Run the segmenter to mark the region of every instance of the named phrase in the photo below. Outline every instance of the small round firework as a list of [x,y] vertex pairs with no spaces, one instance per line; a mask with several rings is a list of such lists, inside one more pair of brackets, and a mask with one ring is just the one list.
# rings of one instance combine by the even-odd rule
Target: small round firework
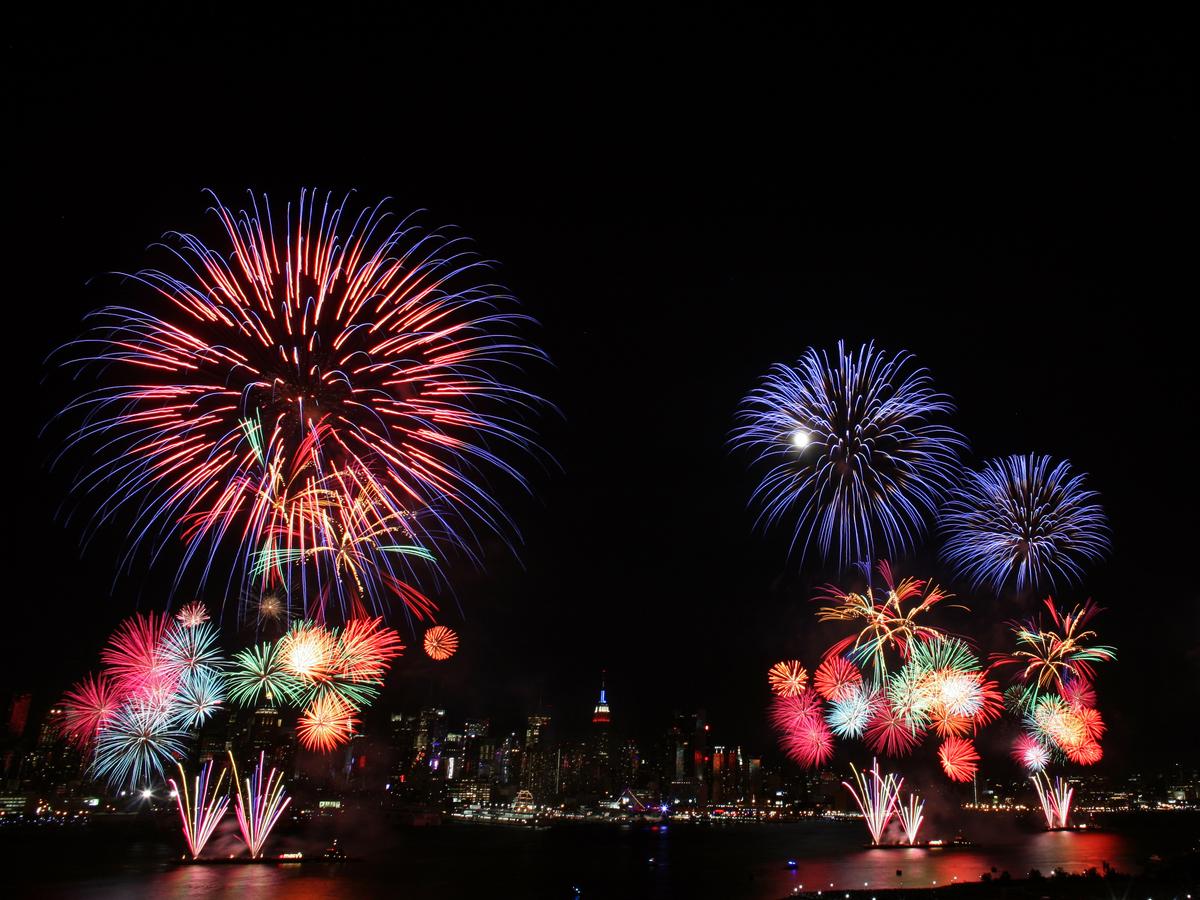
[[207,611],[203,603],[199,601],[195,601],[184,606],[176,616],[179,623],[185,627],[191,628],[198,626],[209,619]]
[[797,696],[807,690],[807,671],[799,661],[795,660],[777,662],[768,670],[768,680],[771,690],[775,693],[782,696]]
[[459,639],[456,633],[450,628],[440,625],[436,625],[426,630],[423,643],[425,653],[432,659],[436,661],[444,661],[453,656],[458,647]]
[[1013,746],[1012,753],[1013,758],[1030,772],[1038,772],[1043,770],[1050,760],[1050,752],[1034,735],[1023,733],[1017,739]]

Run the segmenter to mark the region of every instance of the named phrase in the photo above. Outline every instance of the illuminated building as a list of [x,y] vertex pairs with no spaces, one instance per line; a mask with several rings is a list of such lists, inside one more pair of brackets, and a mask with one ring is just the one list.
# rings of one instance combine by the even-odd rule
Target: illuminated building
[[558,754],[551,746],[549,735],[551,719],[549,715],[529,715],[525,735],[525,750],[520,782],[522,788],[530,793],[538,803],[547,803],[557,795],[558,771]]
[[415,754],[414,747],[418,726],[418,717],[394,712],[390,718],[389,741],[388,747],[391,760],[390,770],[393,780],[399,782],[411,771]]
[[613,768],[612,739],[610,731],[611,713],[607,698],[604,674],[603,672],[599,697],[593,709],[591,733],[586,743],[583,770],[583,793],[602,797],[612,796],[614,776]]
[[431,767],[436,768],[441,743],[446,733],[446,710],[437,708],[426,708],[419,713],[413,748],[414,760],[423,760]]
[[496,762],[495,779],[499,784],[508,785],[516,783],[520,776],[522,760],[522,748],[518,735],[514,732],[505,737],[495,755]]
[[459,779],[447,788],[447,794],[454,804],[489,804],[492,799],[492,787],[489,781],[482,779]]

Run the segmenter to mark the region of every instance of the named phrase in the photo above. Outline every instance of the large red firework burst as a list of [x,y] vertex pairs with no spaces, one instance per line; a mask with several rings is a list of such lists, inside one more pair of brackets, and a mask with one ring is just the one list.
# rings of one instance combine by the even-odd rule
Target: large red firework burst
[[972,742],[966,738],[952,736],[947,738],[942,744],[938,751],[939,760],[947,777],[956,782],[966,782],[972,780],[976,774],[978,762],[980,758]]
[[142,270],[125,283],[146,288],[146,302],[124,301],[93,313],[91,333],[68,347],[72,362],[104,369],[104,380],[69,407],[84,418],[69,442],[100,445],[80,481],[80,489],[107,498],[95,515],[97,525],[122,505],[134,509],[131,549],[174,531],[188,543],[183,559],[209,571],[219,546],[230,540],[241,576],[260,585],[303,579],[305,603],[331,590],[351,616],[367,596],[379,606],[408,576],[408,559],[425,558],[444,541],[462,547],[477,524],[504,534],[508,519],[484,486],[490,471],[523,480],[499,448],[533,448],[523,415],[541,401],[504,380],[525,360],[543,355],[516,334],[520,319],[507,292],[479,278],[488,264],[471,253],[462,237],[392,219],[383,205],[356,211],[343,199],[304,192],[283,210],[250,196],[248,208],[238,213],[216,201],[212,208],[224,233],[224,247],[214,250],[193,234],[170,234],[170,270]]
[[825,699],[832,702],[839,702],[848,698],[862,682],[861,672],[854,664],[841,655],[834,654],[825,658],[817,668],[813,680],[814,689]]

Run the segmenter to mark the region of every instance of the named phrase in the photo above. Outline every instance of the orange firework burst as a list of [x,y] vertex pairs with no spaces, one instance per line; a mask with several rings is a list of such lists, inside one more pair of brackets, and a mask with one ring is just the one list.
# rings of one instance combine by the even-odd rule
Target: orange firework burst
[[1107,728],[1098,710],[1084,707],[1074,711],[1076,716],[1086,737],[1085,743],[1089,741],[1097,744]]
[[1102,748],[1098,742],[1090,738],[1077,745],[1066,749],[1065,753],[1070,761],[1080,765],[1092,765],[1100,761],[1103,756]]
[[281,668],[288,674],[307,684],[317,684],[329,681],[339,665],[339,648],[333,635],[324,627],[305,622],[294,625],[281,640],[278,652]]
[[813,684],[815,690],[828,701],[836,703],[848,699],[856,690],[862,681],[861,672],[855,665],[844,657],[839,655],[830,655],[819,665],[814,675]]
[[450,658],[456,652],[459,641],[457,634],[450,628],[440,625],[435,625],[427,630],[424,637],[424,650],[429,657],[436,661],[443,661]]
[[960,782],[966,782],[973,779],[977,771],[977,765],[980,757],[971,741],[957,736],[951,736],[944,741],[938,751],[938,756],[945,774],[953,781]]
[[782,696],[797,696],[807,690],[807,670],[796,660],[776,662],[768,671],[768,679],[772,692]]
[[348,742],[359,722],[353,715],[353,708],[336,693],[326,692],[316,696],[302,714],[297,724],[297,733],[301,745],[307,749],[322,753],[330,752],[338,746]]

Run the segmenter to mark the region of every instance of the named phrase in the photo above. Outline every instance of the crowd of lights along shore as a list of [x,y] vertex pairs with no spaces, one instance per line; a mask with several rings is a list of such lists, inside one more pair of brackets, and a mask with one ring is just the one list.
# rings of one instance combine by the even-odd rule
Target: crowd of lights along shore
[[239,213],[212,198],[223,246],[211,247],[196,235],[170,232],[159,247],[167,268],[140,270],[121,283],[126,297],[91,314],[89,330],[55,356],[76,373],[104,370],[100,385],[77,397],[60,415],[71,429],[61,458],[81,460],[77,494],[92,504],[92,530],[126,516],[130,539],[123,565],[132,566],[138,549],[147,544],[160,564],[166,544],[182,540],[177,586],[190,571],[197,589],[211,579],[240,584],[250,596],[277,590],[301,607],[291,614],[322,621],[388,612],[395,602],[419,621],[429,617],[434,603],[416,585],[419,575],[452,554],[474,558],[481,528],[509,540],[514,525],[485,485],[499,475],[526,484],[520,470],[502,454],[538,452],[527,421],[544,403],[508,378],[545,355],[518,334],[526,320],[507,291],[482,279],[490,264],[473,253],[466,238],[449,230],[424,230],[411,218],[395,218],[384,203],[359,209],[346,197],[306,191],[282,208],[252,194]]
[[[732,443],[752,451],[752,466],[766,470],[752,497],[762,524],[782,527],[791,538],[789,556],[835,568],[845,587],[829,583],[815,595],[817,633],[831,635],[809,678],[805,660],[790,657],[772,665],[766,675],[772,698],[769,717],[786,755],[806,768],[830,764],[839,741],[862,742],[871,754],[898,759],[932,749],[932,756],[950,782],[971,783],[984,763],[977,739],[986,727],[1015,731],[1011,756],[1033,779],[1050,828],[1066,828],[1071,794],[1067,781],[1046,771],[1053,766],[1092,766],[1101,759],[1105,724],[1098,707],[1098,665],[1116,660],[1115,648],[1099,643],[1090,623],[1101,610],[1092,599],[1064,605],[1047,592],[1072,588],[1109,549],[1107,521],[1095,493],[1069,462],[1034,453],[986,461],[978,472],[967,469],[968,442],[947,422],[954,402],[936,390],[926,369],[913,369],[909,353],[890,354],[869,343],[850,353],[840,341],[833,353],[809,347],[794,366],[777,365],[741,405]],[[924,804],[914,795],[900,808],[899,776],[881,774],[877,760],[847,783],[877,844],[893,814],[900,817],[908,843],[914,843]],[[902,575],[881,553],[902,557],[927,541],[969,592],[959,599],[929,579]],[[1010,643],[985,654],[972,635],[995,635],[997,621],[972,621],[970,595],[990,591],[983,606],[1009,605],[1017,614],[1007,625]]]

